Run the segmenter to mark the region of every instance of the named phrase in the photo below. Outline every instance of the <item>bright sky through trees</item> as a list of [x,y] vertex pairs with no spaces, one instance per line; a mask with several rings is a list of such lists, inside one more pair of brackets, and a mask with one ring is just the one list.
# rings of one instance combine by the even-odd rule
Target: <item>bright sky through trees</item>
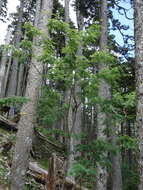
[[[133,35],[134,31],[133,24],[133,20],[129,20],[125,18],[124,14],[122,15],[117,14],[115,10],[114,12],[114,16],[115,18],[120,20],[122,24],[129,25],[129,30],[125,31],[127,32],[124,31],[124,34]],[[9,20],[5,23],[4,23],[0,21],[0,44],[2,44],[4,43],[4,39],[5,37],[8,24],[10,24],[10,20]],[[16,10],[17,5],[18,7],[19,1],[20,0],[8,0],[8,16],[9,18],[9,14],[15,12]],[[123,1],[120,5],[125,8],[128,9],[127,15],[129,18],[133,18],[133,10],[130,6],[130,3],[126,1]],[[115,38],[120,45],[123,45],[123,38],[119,31],[115,30],[117,31],[111,31],[111,33],[115,35]],[[74,23],[76,19],[76,17],[73,7],[71,6],[70,11],[71,18]],[[64,6],[64,1],[62,0],[61,1],[61,2]],[[73,1],[71,1],[71,4],[72,6]],[[131,43],[133,43],[132,41]],[[123,14],[123,11],[122,12]]]
[[[7,20],[4,24],[1,20],[0,23],[0,44],[3,44],[4,43],[4,39],[5,37],[8,24],[10,24],[11,21],[9,20]],[[9,14],[15,12],[16,10],[16,8],[19,4],[19,0],[8,0],[8,17],[9,19]],[[76,19],[76,15],[73,8],[71,5],[70,12],[71,18],[74,23]],[[64,1],[62,0],[60,0],[63,5],[64,5]],[[72,4],[73,4],[73,0],[70,2],[72,6]]]
[[[7,20],[6,23],[2,23],[4,22],[0,21],[0,44],[4,43],[4,39],[5,37],[8,24],[10,24],[11,21],[9,20]],[[16,10],[17,5],[19,4],[19,0],[8,0],[8,17],[9,19],[9,14],[15,12]]]
[[[127,35],[132,35],[133,37],[134,33],[134,29],[133,14],[133,9],[130,4],[130,2],[124,1],[123,0],[120,4],[120,6],[126,9],[127,9],[127,17],[130,19],[125,18],[125,16],[123,10],[119,12],[122,14],[117,13],[114,9],[113,14],[115,19],[119,19],[121,23],[121,24],[129,26],[129,30],[123,31],[123,33]],[[120,32],[121,31],[116,30],[115,31],[111,31],[111,33],[115,35],[115,38],[120,45],[123,45],[123,38]],[[131,43],[134,43],[130,41],[128,41]]]

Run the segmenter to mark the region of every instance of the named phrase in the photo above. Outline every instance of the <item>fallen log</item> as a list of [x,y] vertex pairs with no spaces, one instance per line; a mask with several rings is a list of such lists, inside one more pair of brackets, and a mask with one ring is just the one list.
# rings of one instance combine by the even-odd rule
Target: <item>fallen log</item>
[[[6,130],[16,131],[18,130],[17,123],[14,122],[1,115],[0,116],[0,127]],[[41,133],[35,129],[35,134],[38,138],[43,140],[46,144],[48,144],[53,147],[60,152],[66,151],[65,150],[65,146],[63,145],[59,145],[49,140]]]
[[56,148],[54,149],[57,149],[62,152],[65,151],[65,145],[60,145],[53,142],[46,138],[43,134],[36,130],[35,129],[35,134],[40,138],[46,142],[48,144],[54,147]]
[[[29,169],[27,173],[29,175],[33,177],[36,181],[45,185],[47,183],[48,177],[48,172],[40,167],[37,163],[38,162],[30,162],[29,165]],[[72,180],[68,177],[63,177],[59,180],[64,184],[65,190],[69,190],[73,188],[76,190],[89,190],[86,188],[76,184],[76,182]],[[3,116],[0,115],[0,127],[1,127],[7,130],[18,131],[17,124],[9,120]],[[59,151],[64,151],[64,147],[58,145],[54,143],[49,140],[47,140],[41,133],[37,134],[40,135],[43,140],[49,144],[57,149],[61,150]]]
[[[48,172],[40,167],[36,162],[30,162],[29,164],[29,168],[28,175],[29,175],[35,178],[36,181],[43,184],[46,184],[48,179]],[[64,184],[65,190],[71,190],[69,189],[74,188],[76,190],[88,190],[88,189],[77,184],[76,183],[76,182],[72,180],[68,177],[62,179],[62,183]]]
[[31,176],[38,182],[45,185],[46,181],[46,179],[48,176],[48,172],[40,167],[38,166],[37,162],[30,162],[29,165],[29,169],[27,173],[27,174]]
[[17,131],[18,127],[17,129],[17,124],[12,121],[11,121],[3,116],[1,114],[0,116],[0,127],[4,129],[15,131]]

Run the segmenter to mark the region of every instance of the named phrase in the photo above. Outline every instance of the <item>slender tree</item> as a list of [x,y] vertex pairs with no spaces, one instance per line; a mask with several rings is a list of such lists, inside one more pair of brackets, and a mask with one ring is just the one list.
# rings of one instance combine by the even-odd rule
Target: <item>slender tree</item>
[[[100,18],[101,30],[100,45],[99,43],[100,49],[100,51],[107,51],[107,21],[108,23],[107,16],[107,9],[108,11],[107,4],[107,0],[102,0],[101,5],[101,16]],[[99,139],[103,139],[106,141],[107,139],[107,135],[106,137],[105,131],[107,128],[108,127],[106,122],[107,118],[107,114],[102,112],[100,106],[98,106],[97,121],[97,138]],[[107,168],[100,165],[98,165],[97,170],[97,177],[96,186],[97,190],[106,190],[107,188]],[[109,85],[105,80],[101,80],[99,88],[99,94],[97,95],[103,99],[110,99],[111,97],[111,90]],[[98,67],[99,71],[100,72],[107,67],[106,64],[106,63],[101,62]]]
[[0,13],[2,9],[2,0],[0,0]]
[[143,1],[141,0],[136,0],[134,1],[135,13],[135,23],[134,21],[135,29],[135,60],[136,68],[135,66],[136,72],[136,83],[137,101],[136,120],[136,122],[138,130],[139,150],[139,158],[138,162],[139,166],[139,178],[140,176],[139,190],[143,189],[143,117],[143,82],[142,84],[143,78]]
[[[112,190],[122,190],[123,186],[122,188],[122,179],[121,164],[121,156],[120,151],[116,151],[116,154],[114,155],[112,155]],[[112,129],[112,137],[111,135],[112,140],[112,144],[115,148],[117,145],[117,134],[118,128],[117,130],[118,125],[116,124],[115,123],[116,127],[114,125],[114,129]]]
[[[18,73],[18,68],[19,58],[15,56],[14,57],[12,62],[11,71],[10,77],[9,79],[8,90],[7,95],[9,96],[13,96],[17,94],[17,89]],[[18,48],[20,47],[20,43],[22,36],[22,24],[24,9],[25,1],[23,0],[24,1],[20,1],[20,5],[18,13],[18,20],[15,32],[14,38],[14,42],[15,48],[19,49]]]
[[[69,108],[66,121],[68,128],[68,132],[70,135],[69,139],[68,140],[68,152],[69,152],[67,160],[67,172],[68,176],[69,174],[74,162],[75,162],[75,157],[77,156],[75,152],[76,148],[76,145],[80,144],[80,142],[79,138],[75,137],[78,136],[81,132],[81,123],[82,117],[81,119],[82,114],[81,103],[80,95],[81,93],[81,89],[79,85],[76,77],[77,73],[76,72],[73,81],[74,85],[72,85],[72,87],[66,90],[65,95],[65,102],[69,104]],[[70,0],[65,0],[65,22],[68,23],[69,23],[70,19],[69,14],[69,4]],[[80,12],[77,8],[76,13],[77,13],[77,17],[78,29],[81,30],[83,29],[83,18],[80,14]],[[77,52],[77,56],[82,56],[82,45],[80,45]],[[68,42],[68,37],[66,37],[66,45]]]
[[70,0],[65,0],[65,22],[68,23],[69,23],[70,20],[69,13]]
[[[24,188],[25,179],[26,171],[28,167],[30,152],[32,144],[33,138],[33,132],[36,120],[36,108],[39,91],[39,89],[41,85],[42,79],[43,66],[34,56],[33,58],[30,67],[27,85],[26,90],[26,97],[30,97],[30,101],[28,103],[24,104],[22,109],[22,113],[24,113],[21,118],[18,127],[19,129],[17,135],[16,141],[15,150],[13,158],[11,173],[11,190],[19,190]],[[35,25],[44,33],[48,35],[47,28],[48,19],[51,18],[53,3],[53,1],[49,0],[44,0],[42,1],[38,0],[37,3],[37,8]],[[42,36],[37,36],[39,37],[36,37],[33,43],[33,54],[39,56],[42,54],[42,47],[39,46],[40,41],[42,40]],[[40,14],[39,12],[40,9]]]
[[[3,97],[4,95],[4,83],[6,76],[5,78],[6,71],[6,67],[8,59],[9,61],[8,57],[9,59],[8,53],[10,53],[4,50],[3,51],[2,58],[0,64],[0,96]],[[8,45],[10,43],[11,37],[12,32],[10,28],[8,28],[7,34],[5,40],[6,38],[5,43],[5,45]]]

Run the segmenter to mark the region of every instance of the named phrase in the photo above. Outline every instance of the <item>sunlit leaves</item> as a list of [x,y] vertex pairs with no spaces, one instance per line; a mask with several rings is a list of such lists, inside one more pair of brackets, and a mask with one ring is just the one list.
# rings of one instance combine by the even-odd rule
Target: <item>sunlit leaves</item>
[[120,145],[120,148],[124,148],[128,150],[137,150],[137,145],[138,147],[137,143],[137,139],[126,135],[122,136],[119,136],[118,139],[117,143]]
[[30,99],[26,97],[16,96],[9,96],[11,97],[0,98],[0,106],[6,105],[10,105],[8,106],[12,105],[21,104],[22,106],[22,104],[27,102],[31,100]]
[[100,28],[99,24],[97,24],[93,23],[90,27],[89,25],[89,29],[88,27],[84,32],[83,30],[83,42],[85,46],[90,45],[94,45],[95,47],[95,43],[96,45],[100,37]]
[[25,35],[27,36],[31,39],[36,36],[40,35],[41,33],[39,29],[38,29],[28,22],[25,23],[23,28],[25,29]]
[[116,63],[116,59],[115,58],[111,53],[104,51],[96,51],[95,54],[94,52],[92,56],[91,54],[91,58],[92,62],[96,63],[94,64],[98,64],[101,65],[99,64],[106,65],[111,65]]

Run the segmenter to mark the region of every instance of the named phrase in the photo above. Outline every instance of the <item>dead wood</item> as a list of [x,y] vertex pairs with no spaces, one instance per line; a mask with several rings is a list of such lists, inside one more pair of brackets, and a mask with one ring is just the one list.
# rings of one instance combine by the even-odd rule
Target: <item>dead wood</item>
[[[0,127],[6,130],[18,131],[16,130],[18,130],[17,125],[17,123],[10,120],[1,115],[0,116]],[[63,145],[59,145],[47,139],[43,134],[36,130],[35,129],[35,134],[36,136],[44,141],[45,141],[46,144],[48,144],[53,147],[57,150],[61,152],[65,151],[65,146]]]
[[46,182],[46,180],[48,176],[48,172],[40,167],[38,166],[37,162],[30,162],[29,165],[29,169],[27,173],[29,175],[33,177],[34,177],[35,180],[40,183],[45,184]]
[[17,124],[14,122],[8,119],[1,115],[0,116],[0,127],[6,130],[18,131],[17,130]]
[[[52,183],[52,180],[55,179],[54,186],[56,187],[57,185],[61,185],[65,186],[61,189],[68,190],[72,189],[79,190],[88,190],[87,188],[83,187],[82,187],[68,177],[64,177],[64,175],[60,168],[63,162],[64,161],[57,157],[56,160],[51,158],[50,167],[50,174],[49,176],[48,171],[45,170],[40,167],[37,163],[38,162],[30,162],[29,165],[29,169],[27,173],[27,174],[31,176],[38,182],[47,186],[46,184]],[[1,127],[6,130],[18,131],[16,130],[18,129],[16,123],[13,122],[0,115],[0,127]],[[48,144],[54,147],[55,147],[55,149],[63,152],[65,150],[64,146],[61,146],[50,141],[51,140],[46,139],[46,137],[40,133],[36,131],[37,135],[41,138]],[[55,172],[52,174],[53,170]],[[49,190],[48,187],[47,190]]]
[[[29,169],[28,174],[33,177],[34,177],[35,180],[40,183],[45,184],[49,184],[48,179],[49,181],[49,175],[47,171],[43,169],[35,162],[30,162],[29,165]],[[55,176],[55,175],[54,173],[51,177],[53,177],[53,175],[54,175],[55,182],[52,183],[56,186],[55,187],[59,185],[59,187],[62,183],[64,186],[64,190],[69,190],[73,188],[75,190],[88,190],[87,188],[83,187],[79,186],[81,185],[76,184],[76,182],[72,180],[68,177],[64,177],[66,178],[60,176],[60,177]],[[46,185],[47,190],[52,190],[53,186],[50,186],[50,188]],[[56,166],[51,166],[51,171],[52,171],[56,170],[53,168]],[[50,183],[52,182],[52,180],[50,177]],[[54,162],[55,164],[55,159]],[[57,172],[58,174],[58,171]]]
[[53,142],[46,138],[43,134],[36,130],[35,129],[35,133],[37,137],[45,141],[45,143],[46,143],[53,147],[53,148],[59,152],[64,152],[66,148],[65,149],[65,145],[60,145]]

